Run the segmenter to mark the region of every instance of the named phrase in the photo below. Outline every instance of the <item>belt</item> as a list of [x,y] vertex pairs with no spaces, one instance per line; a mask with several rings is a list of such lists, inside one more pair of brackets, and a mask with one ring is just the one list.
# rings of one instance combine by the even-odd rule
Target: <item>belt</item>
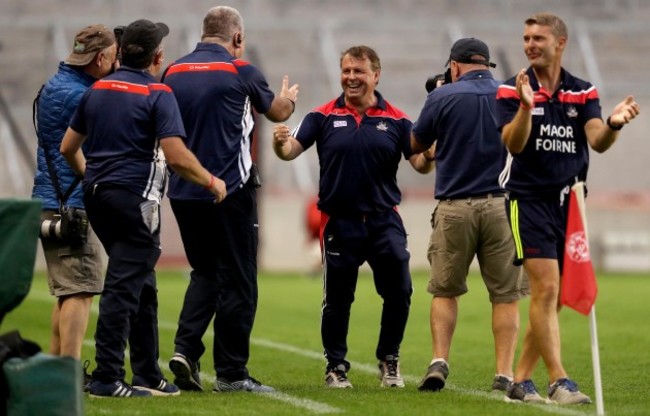
[[500,192],[496,192],[485,194],[472,196],[462,197],[447,198],[444,200],[449,200],[478,199],[485,199],[501,197],[505,197],[507,193],[506,191],[498,191]]

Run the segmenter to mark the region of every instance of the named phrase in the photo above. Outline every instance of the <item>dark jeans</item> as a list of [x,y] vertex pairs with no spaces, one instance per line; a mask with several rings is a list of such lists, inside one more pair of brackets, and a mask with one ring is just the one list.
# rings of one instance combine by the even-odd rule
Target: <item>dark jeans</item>
[[221,203],[216,205],[210,201],[171,200],[171,206],[178,223],[186,254],[192,269],[175,339],[175,350],[196,362],[206,350],[201,338],[214,318],[214,345],[213,354],[215,370],[218,376],[233,381],[249,377],[246,366],[249,358],[250,337],[256,312],[258,295],[257,273],[258,220],[255,188],[248,185],[231,194]]
[[407,250],[407,240],[402,221],[398,213],[393,210],[365,217],[329,217],[323,233],[325,272],[321,333],[325,354],[329,368],[343,363],[349,370],[350,363],[345,360],[347,352],[347,338],[351,308],[357,283],[359,267],[366,261],[372,269],[375,288],[384,301],[381,319],[381,328],[375,356],[382,361],[387,355],[398,356],[408,317],[411,302],[412,284],[408,265],[410,256]]
[[[95,334],[97,367],[93,372],[93,379],[106,383],[125,378],[124,357],[127,340],[130,346],[130,358],[133,374],[155,385],[163,378],[158,362],[159,354],[159,344],[157,315],[158,301],[154,267],[160,255],[159,224],[158,204],[123,188],[101,184],[85,194],[84,201],[90,222],[108,255],[108,262],[104,287],[99,303],[99,315]],[[152,217],[155,229],[151,230],[150,226]]]

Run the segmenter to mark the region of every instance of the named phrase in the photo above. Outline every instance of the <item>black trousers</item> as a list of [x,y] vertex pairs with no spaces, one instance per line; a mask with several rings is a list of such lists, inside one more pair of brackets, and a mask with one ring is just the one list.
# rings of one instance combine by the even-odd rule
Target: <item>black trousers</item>
[[189,285],[185,296],[175,340],[175,351],[183,354],[193,361],[198,361],[206,349],[201,339],[214,318],[214,343],[213,354],[215,370],[218,376],[233,381],[249,377],[246,366],[249,358],[250,337],[257,307],[258,294],[257,273],[258,221],[256,191],[254,187],[246,185],[230,195],[222,202],[216,205],[210,201],[171,200],[171,206],[178,223],[187,258],[192,268]]
[[150,201],[126,189],[108,184],[101,184],[85,193],[84,200],[88,217],[91,224],[108,255],[108,262],[104,287],[99,303],[99,313],[95,335],[97,368],[92,372],[93,379],[106,383],[125,378],[124,358],[127,339],[130,347],[130,358],[133,375],[156,386],[163,376],[158,364],[159,352],[159,342],[157,312],[158,307],[156,281],[154,267],[160,255],[159,203]]
[[388,355],[399,356],[399,349],[407,323],[413,289],[409,268],[410,255],[407,249],[407,237],[400,215],[395,211],[391,210],[365,217],[330,217],[327,221],[323,234],[324,254],[324,287],[321,328],[321,335],[328,369],[343,363],[348,370],[351,364],[345,359],[348,350],[347,341],[351,306],[354,300],[359,268],[366,260],[372,270],[376,290],[383,300],[380,332],[376,350],[376,358],[382,360]]

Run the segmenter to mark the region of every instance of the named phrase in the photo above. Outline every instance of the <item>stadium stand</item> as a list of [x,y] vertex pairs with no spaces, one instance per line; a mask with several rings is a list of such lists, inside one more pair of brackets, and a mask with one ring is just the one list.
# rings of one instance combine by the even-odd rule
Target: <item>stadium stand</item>
[[[572,73],[594,82],[600,91],[604,114],[626,95],[633,93],[644,109],[641,118],[625,128],[621,141],[605,154],[593,157],[589,180],[590,196],[588,206],[591,240],[603,250],[624,250],[627,245],[608,243],[610,233],[632,230],[650,234],[650,177],[646,169],[650,143],[646,138],[650,123],[644,114],[650,106],[650,86],[646,81],[650,58],[644,51],[649,34],[650,2],[642,0],[544,0],[542,10],[539,1],[527,0],[248,0],[223,2],[238,8],[245,18],[249,59],[263,70],[272,89],[276,91],[285,72],[301,85],[298,106],[289,124],[296,125],[306,112],[339,94],[338,62],[340,52],[353,44],[368,44],[377,50],[384,66],[379,91],[415,119],[426,96],[424,85],[427,77],[443,71],[450,45],[459,37],[477,36],[489,43],[496,64],[495,77],[505,79],[527,64],[522,51],[521,36],[524,17],[538,11],[552,11],[566,19],[570,33],[569,49],[563,62]],[[31,186],[35,140],[31,123],[31,102],[40,85],[55,72],[58,61],[68,53],[68,41],[79,27],[100,21],[110,26],[122,25],[141,17],[168,23],[172,31],[165,41],[167,62],[188,52],[198,39],[200,22],[209,5],[203,1],[143,0],[134,3],[121,0],[3,0],[0,4],[0,93],[9,111],[0,111],[0,175],[8,179],[0,182],[0,197],[30,196]],[[292,163],[281,163],[268,150],[270,124],[262,119],[258,133],[259,154],[265,183],[261,199],[261,267],[280,269],[307,269],[310,256],[287,247],[300,248],[306,237],[301,227],[304,203],[315,193],[319,165],[312,151]],[[414,267],[426,267],[424,252],[428,235],[428,220],[434,205],[432,194],[433,176],[416,175],[405,163],[398,178],[405,195],[402,211],[410,235]],[[171,212],[164,210],[163,260],[171,264],[184,258]],[[641,245],[641,252],[650,257],[650,248]]]

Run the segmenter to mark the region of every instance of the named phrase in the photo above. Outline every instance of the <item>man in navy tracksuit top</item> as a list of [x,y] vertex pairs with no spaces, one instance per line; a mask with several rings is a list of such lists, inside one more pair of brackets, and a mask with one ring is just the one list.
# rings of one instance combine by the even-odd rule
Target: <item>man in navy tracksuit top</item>
[[276,96],[269,88],[264,76],[256,67],[240,59],[244,52],[245,42],[243,20],[238,11],[230,7],[220,6],[209,10],[203,21],[202,38],[193,52],[174,63],[165,71],[163,80],[173,91],[178,101],[184,124],[188,134],[187,144],[208,170],[225,181],[229,195],[222,203],[215,205],[211,194],[188,184],[175,175],[171,176],[168,195],[179,227],[185,251],[192,269],[190,283],[186,293],[175,339],[175,353],[169,364],[179,388],[187,390],[202,390],[197,363],[206,349],[201,338],[214,318],[214,365],[217,375],[214,390],[265,392],[274,390],[251,377],[246,366],[249,358],[249,345],[258,299],[257,274],[258,220],[256,198],[256,178],[251,153],[252,132],[254,127],[253,109],[275,122],[288,120],[294,109],[298,86],[288,87],[288,76],[284,78],[281,93]]
[[355,46],[343,53],[340,60],[342,95],[307,114],[291,135],[287,126],[279,125],[274,128],[273,145],[276,153],[282,160],[292,160],[315,143],[320,163],[319,206],[324,227],[321,236],[324,271],[324,289],[321,331],[327,362],[325,380],[327,387],[352,388],[347,376],[351,364],[346,360],[349,319],[360,265],[367,261],[373,271],[376,290],[384,300],[380,334],[376,351],[383,386],[404,387],[399,370],[399,349],[408,317],[412,290],[406,232],[396,208],[402,197],[395,178],[402,155],[420,172],[429,172],[433,167],[431,150],[419,155],[412,154],[410,144],[411,123],[403,112],[389,103],[375,90],[381,70],[379,58],[374,50],[366,46]]
[[[93,372],[89,390],[91,395],[123,397],[180,394],[178,387],[165,381],[158,364],[159,350],[157,311],[157,293],[154,267],[160,255],[160,220],[159,207],[166,179],[166,163],[200,189],[207,186],[220,202],[225,195],[225,185],[203,168],[183,143],[185,132],[175,98],[169,87],[156,81],[153,75],[159,71],[163,61],[162,39],[170,32],[166,25],[138,19],[126,28],[122,40],[123,65],[113,74],[95,83],[84,95],[65,135],[60,150],[77,174],[83,175],[84,201],[89,219],[109,257],[104,287],[99,305],[99,314],[95,336],[97,368]],[[131,366],[133,371],[133,387],[125,383],[124,356],[127,340],[130,347]],[[85,140],[85,158],[80,148]]]
[[576,182],[586,180],[589,160],[589,147],[600,153],[606,151],[617,139],[619,130],[639,113],[639,106],[630,95],[615,107],[605,123],[602,122],[598,93],[594,85],[573,76],[561,66],[562,55],[567,44],[568,32],[565,23],[555,15],[540,13],[526,18],[523,38],[524,50],[531,65],[503,84],[497,92],[497,124],[502,132],[502,139],[510,153],[499,182],[509,191],[508,212],[517,251],[516,258],[523,265],[530,282],[531,294],[529,321],[521,355],[514,376],[514,381],[507,393],[510,400],[529,401],[540,397],[531,377],[540,356],[546,364],[549,378],[548,396],[550,400],[562,404],[590,403],[590,398],[579,391],[576,383],[569,379],[561,361],[559,327],[557,309],[561,270],[564,249],[570,186]]

